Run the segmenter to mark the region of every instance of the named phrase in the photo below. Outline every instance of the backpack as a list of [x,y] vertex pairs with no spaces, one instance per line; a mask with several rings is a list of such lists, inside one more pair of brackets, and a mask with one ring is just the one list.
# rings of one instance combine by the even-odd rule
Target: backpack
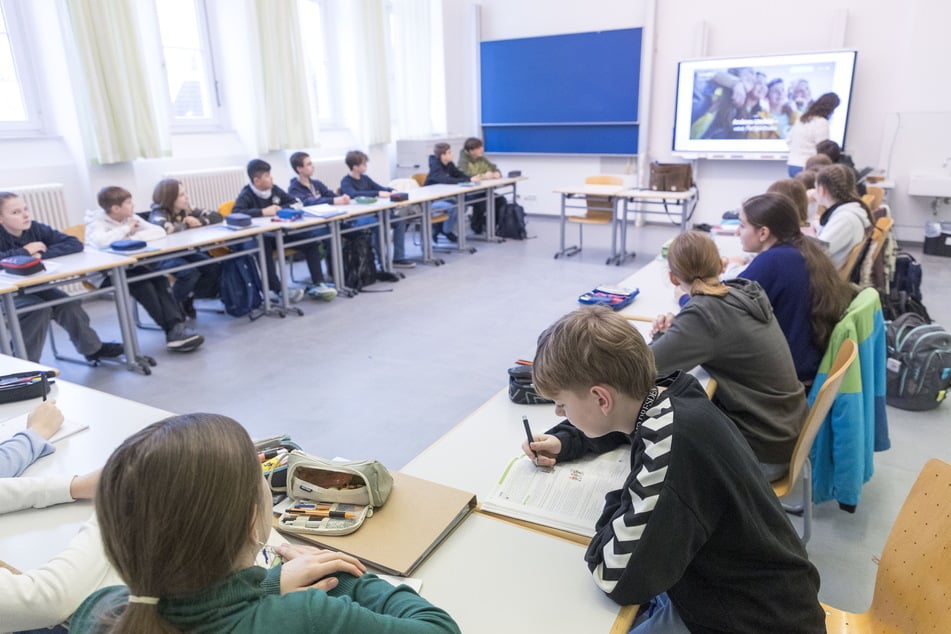
[[920,315],[928,324],[932,321],[928,312],[922,303],[921,287],[922,273],[920,264],[909,253],[901,252],[895,258],[895,271],[888,292],[880,291],[881,300],[884,318],[888,321],[893,321],[903,314],[911,312]]
[[263,305],[263,288],[261,279],[255,259],[249,255],[227,260],[221,263],[221,273],[219,283],[219,296],[228,314],[237,317],[248,315],[255,318],[253,313]]
[[377,281],[377,273],[371,235],[370,231],[359,231],[343,235],[343,248],[342,252],[344,272],[344,283],[347,288],[357,291]]
[[888,324],[886,333],[887,345],[886,404],[903,409],[917,411],[934,409],[944,400],[951,385],[951,334],[939,325],[929,323],[917,313],[906,313]]
[[523,207],[516,203],[510,203],[501,207],[498,211],[496,222],[496,235],[503,238],[522,240],[527,238],[525,215]]

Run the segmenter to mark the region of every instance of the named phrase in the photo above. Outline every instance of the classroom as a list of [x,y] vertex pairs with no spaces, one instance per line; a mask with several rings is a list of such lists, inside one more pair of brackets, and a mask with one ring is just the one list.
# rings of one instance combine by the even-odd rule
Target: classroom
[[[20,478],[70,476],[97,470],[126,437],[167,416],[205,411],[234,418],[253,440],[287,436],[313,457],[380,461],[406,489],[417,480],[464,491],[464,512],[409,567],[377,566],[414,579],[423,602],[444,610],[462,631],[629,631],[638,608],[618,605],[592,578],[584,550],[591,535],[566,537],[466,506],[471,498],[485,504],[510,460],[522,454],[524,415],[537,436],[564,419],[551,404],[521,405],[509,401],[509,368],[535,357],[540,332],[581,305],[578,296],[601,287],[637,287],[640,293],[620,314],[648,318],[679,310],[665,257],[671,240],[699,224],[709,229],[788,174],[784,138],[750,148],[675,146],[692,101],[683,64],[698,60],[741,60],[854,50],[844,103],[829,120],[855,167],[882,186],[897,249],[920,263],[922,301],[935,325],[951,327],[951,108],[951,89],[937,71],[951,49],[942,27],[951,20],[951,5],[933,0],[894,4],[805,1],[785,7],[691,0],[601,0],[553,5],[535,0],[32,0],[1,0],[0,81],[6,95],[0,115],[0,191],[20,192],[34,221],[70,235],[85,226],[85,251],[53,259],[39,278],[0,272],[0,374],[55,369],[51,395],[69,425],[89,426],[28,467]],[[948,403],[923,412],[886,406],[888,449],[871,451],[857,504],[818,500],[807,514],[785,514],[816,571],[821,604],[859,615],[877,603],[886,542],[926,462],[951,462]],[[278,223],[262,217],[228,231],[223,222],[148,239],[141,253],[91,247],[89,218],[109,216],[98,202],[105,187],[123,188],[145,221],[162,179],[180,180],[193,206],[217,212],[249,185],[248,163],[257,158],[269,164],[274,186],[288,191],[294,152],[306,152],[316,179],[334,191],[352,171],[344,159],[354,150],[366,154],[366,176],[407,194],[409,200],[337,201]],[[183,312],[179,329],[155,319],[141,285],[175,289],[176,275],[212,268],[176,257],[225,251],[260,274],[264,294],[251,317],[228,315],[217,298],[195,298],[193,319]],[[0,514],[0,562],[27,572],[63,551],[95,510],[91,500]],[[125,353],[91,363],[60,324],[32,336],[18,298],[43,281],[83,300],[51,305],[81,307],[98,339]],[[447,142],[458,166],[469,137],[479,138],[499,174],[465,186],[425,181],[436,143]],[[348,280],[347,249],[360,234],[376,246],[378,278],[362,288]],[[650,191],[652,163],[690,165],[694,187],[685,192]],[[526,239],[502,238],[498,221],[516,202],[524,210]],[[320,253],[330,302],[302,292],[315,286],[308,248]],[[0,405],[0,421],[22,418],[41,403],[35,398]],[[722,256],[745,256],[738,236],[713,235]],[[583,224],[570,219],[607,200],[608,220]],[[448,208],[460,211],[457,227],[437,224]],[[9,627],[0,604],[0,631],[30,630],[39,625]],[[32,361],[25,352],[39,337],[42,354]],[[618,186],[585,183],[591,177],[617,179]],[[935,571],[933,587],[947,587],[946,573]],[[650,341],[650,322],[631,322]],[[70,278],[69,263],[82,257],[82,270]],[[909,600],[900,610],[919,610],[927,602]],[[783,504],[800,502],[801,483]],[[481,205],[486,232],[475,230]]]

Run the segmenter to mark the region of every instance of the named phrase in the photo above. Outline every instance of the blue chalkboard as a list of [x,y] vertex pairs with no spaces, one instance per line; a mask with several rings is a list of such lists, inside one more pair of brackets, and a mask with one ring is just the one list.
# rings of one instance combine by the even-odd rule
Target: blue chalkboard
[[642,30],[638,28],[485,42],[481,44],[482,125],[487,150],[493,152],[613,154],[636,154],[638,133],[638,95]]

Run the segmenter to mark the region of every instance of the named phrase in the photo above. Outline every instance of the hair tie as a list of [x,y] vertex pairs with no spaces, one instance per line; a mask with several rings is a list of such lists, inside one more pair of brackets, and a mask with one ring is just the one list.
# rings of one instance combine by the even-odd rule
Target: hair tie
[[128,603],[133,604],[133,603],[151,605],[156,605],[159,601],[159,597],[142,596],[130,595],[128,597]]

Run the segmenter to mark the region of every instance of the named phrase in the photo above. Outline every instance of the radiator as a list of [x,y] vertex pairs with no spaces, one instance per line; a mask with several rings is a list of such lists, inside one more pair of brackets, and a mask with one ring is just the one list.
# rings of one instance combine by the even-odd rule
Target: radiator
[[182,182],[187,193],[192,207],[197,208],[217,210],[222,203],[234,200],[247,182],[247,175],[244,167],[225,167],[205,170],[188,171],[164,174],[163,178],[172,178]]
[[59,230],[65,230],[70,225],[63,184],[52,183],[11,188],[10,190],[22,198],[30,211],[31,218]]

